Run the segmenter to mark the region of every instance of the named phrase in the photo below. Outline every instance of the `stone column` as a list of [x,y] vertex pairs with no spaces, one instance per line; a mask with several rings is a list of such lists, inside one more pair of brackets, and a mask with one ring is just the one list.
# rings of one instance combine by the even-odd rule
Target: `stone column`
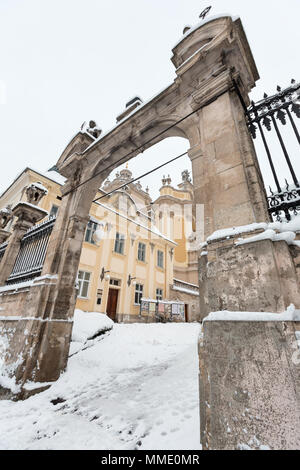
[[217,230],[260,222],[264,222],[269,220],[267,208],[265,191],[258,164],[256,154],[247,129],[243,108],[235,91],[228,91],[209,104],[203,107],[200,114],[199,131],[202,141],[197,143],[189,150],[189,155],[192,162],[194,189],[194,198],[195,204],[204,205],[204,237],[203,242],[210,235]]
[[[200,244],[208,241],[208,246],[199,251],[205,253],[200,257],[199,270],[200,300],[200,313],[202,318],[212,311],[225,310],[282,312],[292,303],[300,308],[300,292],[294,263],[287,242],[258,241],[248,245],[237,245],[237,240],[241,235],[238,227],[242,227],[243,239],[264,231],[270,219],[268,212],[265,191],[254,147],[247,128],[243,108],[235,89],[233,87],[212,102],[202,108],[199,118],[199,134],[202,140],[191,147],[189,154],[193,167],[195,204],[203,208],[203,220],[197,220],[197,232],[203,234],[203,239],[199,239]],[[233,235],[222,235],[223,230],[234,228]],[[220,231],[218,235],[209,239],[216,231]],[[196,209],[197,215],[202,212]]]
[[80,178],[83,182],[88,179],[88,175],[78,173],[76,160],[70,167],[68,172],[63,172],[69,179],[62,189],[62,203],[50,238],[42,274],[43,283],[41,287],[39,278],[34,282],[30,294],[32,301],[32,316],[38,312],[43,321],[33,336],[32,353],[27,359],[26,364],[20,368],[19,375],[21,381],[32,380],[36,382],[50,382],[58,379],[62,371],[66,368],[72,331],[74,310],[77,296],[76,281],[82,246],[86,228],[89,218],[89,210],[101,181],[95,179],[88,184],[80,186]]

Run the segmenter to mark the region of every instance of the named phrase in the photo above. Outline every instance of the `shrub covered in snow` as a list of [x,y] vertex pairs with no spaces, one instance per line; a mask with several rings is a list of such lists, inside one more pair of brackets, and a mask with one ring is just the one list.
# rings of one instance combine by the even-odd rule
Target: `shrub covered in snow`
[[74,321],[72,335],[72,342],[78,342],[83,343],[90,339],[91,339],[100,334],[110,330],[113,328],[114,322],[106,315],[101,313],[95,312],[84,312],[76,308],[74,315]]

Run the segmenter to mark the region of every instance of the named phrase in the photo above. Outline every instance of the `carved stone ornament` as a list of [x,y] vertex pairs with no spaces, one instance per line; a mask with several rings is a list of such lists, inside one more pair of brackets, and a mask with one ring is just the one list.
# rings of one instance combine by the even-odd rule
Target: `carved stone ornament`
[[41,183],[37,182],[38,183],[33,183],[27,187],[26,191],[26,195],[28,203],[35,205],[38,205],[41,200],[48,192],[48,191]]
[[0,210],[0,228],[3,229],[6,227],[13,217],[12,211],[10,206],[7,206],[7,207]]

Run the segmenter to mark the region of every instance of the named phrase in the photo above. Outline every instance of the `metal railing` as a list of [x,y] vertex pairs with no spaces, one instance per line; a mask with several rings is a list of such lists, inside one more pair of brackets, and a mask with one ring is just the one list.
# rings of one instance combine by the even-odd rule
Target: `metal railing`
[[[257,136],[257,131],[259,131],[266,152],[276,188],[274,192],[270,186],[270,196],[267,198],[268,202],[269,213],[280,222],[283,216],[289,221],[293,212],[296,216],[300,211],[300,182],[296,175],[287,147],[280,129],[280,122],[282,126],[290,125],[300,146],[300,136],[295,122],[294,117],[300,118],[300,84],[292,80],[291,85],[283,91],[278,85],[277,90],[277,94],[270,96],[265,94],[263,100],[254,103],[253,101],[247,111],[247,125],[254,140]],[[264,128],[269,132],[274,130],[278,139],[278,143],[294,184],[289,184],[285,179],[285,187],[281,186],[278,175],[275,168],[270,148],[268,144]]]
[[[57,218],[50,218],[28,230],[22,240],[19,252],[12,271],[7,281],[7,284],[14,284],[30,280],[40,275],[42,271],[50,236],[52,232],[56,219]],[[1,247],[0,248],[0,257],[1,255]]]

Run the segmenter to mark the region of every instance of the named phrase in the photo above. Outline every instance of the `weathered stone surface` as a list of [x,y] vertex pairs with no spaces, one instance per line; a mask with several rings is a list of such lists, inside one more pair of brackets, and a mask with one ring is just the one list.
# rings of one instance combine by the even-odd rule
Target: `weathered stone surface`
[[235,246],[236,238],[228,240],[222,240],[209,243],[208,248],[208,255],[200,258],[200,285],[201,315],[203,319],[209,312],[226,310],[233,311],[282,312],[292,303],[300,309],[300,295],[299,280],[295,265],[292,251],[285,241],[273,242],[269,240],[263,240],[239,246]]
[[[19,379],[23,381],[28,378],[47,381],[55,380],[66,365],[71,328],[69,320],[73,317],[76,295],[75,284],[84,234],[91,204],[101,184],[112,170],[158,142],[170,136],[179,136],[188,139],[193,170],[195,204],[203,206],[204,226],[197,229],[202,241],[216,230],[232,226],[266,221],[268,217],[266,198],[253,144],[247,128],[243,107],[237,92],[237,86],[246,104],[250,104],[248,95],[259,76],[240,20],[233,21],[229,15],[205,23],[197,29],[186,35],[173,50],[173,62],[176,68],[176,77],[173,83],[147,103],[140,106],[118,123],[116,127],[93,142],[91,136],[79,133],[71,140],[55,166],[68,179],[62,190],[62,204],[49,242],[42,276],[55,276],[56,280],[45,285],[34,284],[29,290],[24,303],[31,315],[43,320],[32,325],[33,353],[25,358],[27,362],[20,368]],[[207,281],[200,287],[214,305],[235,305],[247,310],[255,304],[251,300],[257,295],[256,288],[262,293],[264,283],[270,284],[267,277],[271,274],[271,284],[277,288],[272,269],[266,268],[258,284],[251,280],[251,290],[244,286],[253,275],[241,269],[241,259],[228,253],[223,263],[219,260],[200,275]],[[0,284],[5,282],[12,267],[5,264],[14,261],[10,254],[16,255],[22,234],[15,230],[0,266]],[[231,256],[236,276],[245,275],[244,283],[240,277],[225,284],[227,273],[226,262],[230,262]],[[284,305],[293,288],[287,278],[288,291],[277,299],[278,310]],[[267,309],[273,309],[274,300],[268,294],[263,305]],[[235,300],[241,290],[242,295],[239,305]],[[220,275],[220,281],[214,286],[217,271]],[[226,287],[227,292],[224,300],[221,292]],[[9,303],[2,297],[1,303]]]
[[258,450],[261,446],[283,450],[300,449],[300,352],[296,343],[295,331],[299,324],[278,322],[238,322],[216,321],[214,322],[204,322],[203,335],[199,340],[200,385],[201,441],[204,449],[217,450],[241,449],[245,446]]
[[0,228],[0,245],[2,244],[6,241],[7,241],[11,234],[10,232]]

